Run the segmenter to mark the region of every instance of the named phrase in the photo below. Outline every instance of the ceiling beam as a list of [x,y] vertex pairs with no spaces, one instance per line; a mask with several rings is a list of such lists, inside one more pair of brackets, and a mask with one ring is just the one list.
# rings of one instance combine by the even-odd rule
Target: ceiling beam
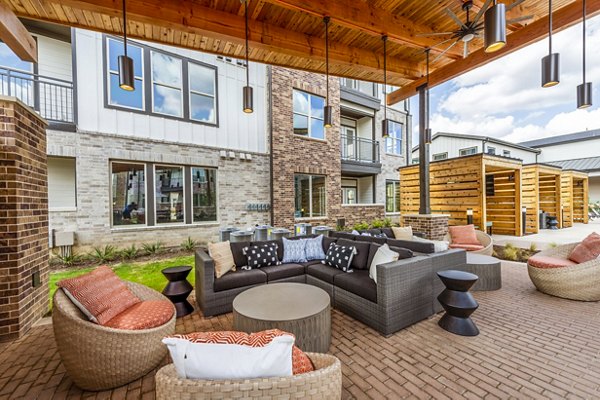
[[[529,45],[546,37],[548,33],[548,16],[546,16],[507,36],[507,45],[502,49],[494,53],[485,53],[482,48],[474,52],[465,59],[461,59],[439,68],[430,73],[429,82],[429,88],[439,85],[456,77]],[[576,0],[553,13],[553,31],[557,32],[579,23],[582,17],[582,0]],[[394,104],[411,97],[417,94],[417,88],[427,83],[425,76],[387,95],[388,106]],[[600,12],[600,0],[587,0],[587,14],[589,19]],[[531,66],[535,69],[540,66]]]
[[32,36],[10,8],[9,8],[0,0],[0,38],[21,60],[31,62],[37,62],[37,46],[36,42]]
[[[137,23],[148,24],[158,27],[196,34],[218,40],[227,40],[243,47],[245,38],[244,16],[213,9],[188,0],[181,1],[145,0],[127,0],[128,22],[133,25]],[[285,55],[302,58],[312,61],[325,62],[325,42],[323,38],[308,35],[292,31],[271,24],[249,19],[249,40],[251,49],[261,49]],[[383,56],[378,52],[330,41],[329,61],[342,67],[361,67],[370,72],[377,72],[382,74]],[[121,1],[117,0],[61,0],[61,4],[76,9],[104,14],[116,18],[122,18]],[[416,79],[422,75],[423,68],[398,57],[389,57],[387,61],[389,80],[393,83],[394,79]],[[100,30],[96,27],[81,25],[76,23],[69,24],[84,29]],[[129,29],[130,36],[145,40],[150,40],[144,36],[136,36],[134,29]],[[61,23],[50,16],[42,18],[49,22]],[[164,43],[174,45],[165,37]],[[105,33],[122,33],[113,31],[105,31]]]
[[[311,0],[265,0],[265,1],[291,10],[304,12],[319,17],[329,16],[332,22],[338,25],[355,30],[378,36],[386,34],[390,40],[409,47],[420,49],[431,48],[432,53],[438,54],[443,52],[444,48],[434,47],[442,40],[438,37],[418,37],[417,34],[434,32],[434,28],[420,24],[407,18],[393,14],[374,5],[369,1]],[[444,54],[448,58],[457,59],[462,57],[462,51],[453,49]]]

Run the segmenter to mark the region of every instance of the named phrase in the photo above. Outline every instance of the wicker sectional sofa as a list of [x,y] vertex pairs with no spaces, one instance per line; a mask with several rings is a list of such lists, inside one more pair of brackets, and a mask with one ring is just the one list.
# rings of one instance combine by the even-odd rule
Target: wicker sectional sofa
[[[247,271],[237,270],[215,279],[214,262],[204,250],[196,251],[196,300],[204,315],[211,316],[231,312],[234,297],[248,288],[263,284],[278,282],[297,282],[310,284],[324,289],[330,296],[334,307],[377,330],[384,335],[389,335],[432,315],[440,310],[436,297],[443,289],[443,285],[436,275],[437,271],[445,269],[464,269],[466,262],[465,250],[450,250],[434,254],[433,246],[426,243],[344,234],[335,234],[323,240],[324,252],[332,242],[341,243],[351,241],[360,249],[356,257],[362,268],[354,268],[354,273],[346,273],[323,264],[318,260],[295,264],[286,264]],[[377,283],[370,279],[368,267],[377,248],[386,241],[393,250],[400,252],[401,257],[398,261],[377,266]],[[231,243],[236,266],[245,265],[241,249],[250,243]],[[279,242],[280,260],[283,254],[283,246]]]

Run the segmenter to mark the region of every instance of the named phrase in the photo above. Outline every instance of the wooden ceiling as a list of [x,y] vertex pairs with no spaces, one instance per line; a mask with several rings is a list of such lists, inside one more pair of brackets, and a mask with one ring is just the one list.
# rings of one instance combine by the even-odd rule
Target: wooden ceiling
[[[466,19],[461,0],[353,0],[249,0],[250,59],[254,61],[323,73],[325,69],[325,52],[323,16],[330,16],[330,74],[369,81],[383,82],[383,48],[381,34],[388,34],[388,83],[402,88],[389,96],[388,102],[393,103],[415,94],[416,87],[424,83],[425,67],[425,49],[431,47],[432,56],[430,86],[433,86],[542,38],[547,34],[548,0],[526,0],[507,13],[507,19],[528,15],[533,17],[508,26],[508,44],[505,49],[493,54],[485,54],[482,50],[482,38],[475,38],[469,45],[470,55],[463,60],[461,45],[436,58],[447,46],[437,44],[451,36],[419,36],[424,33],[454,31],[458,26],[444,10],[448,7],[462,20]],[[238,0],[127,0],[128,32],[134,38],[239,58],[244,57],[244,5]],[[113,34],[122,34],[122,0],[2,0],[20,17],[56,23]],[[579,22],[581,18],[581,0],[554,0],[555,31]],[[600,11],[600,0],[588,0],[588,15],[592,16]],[[475,0],[471,20],[478,11],[486,0]],[[506,0],[507,7],[517,0]]]

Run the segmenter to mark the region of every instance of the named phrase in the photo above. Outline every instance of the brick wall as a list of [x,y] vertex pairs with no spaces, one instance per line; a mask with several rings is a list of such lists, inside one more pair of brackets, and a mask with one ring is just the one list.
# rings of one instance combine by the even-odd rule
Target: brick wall
[[[48,310],[48,208],[47,190],[46,123],[31,110],[13,98],[0,97],[0,341],[12,340],[23,335],[35,321],[42,317]],[[39,285],[34,287],[32,277],[34,273],[39,275]]]
[[448,222],[449,216],[440,214],[431,214],[427,215],[423,214],[402,215],[402,226],[412,226],[413,231],[423,233],[425,234],[425,238],[432,240],[442,240],[448,231]]

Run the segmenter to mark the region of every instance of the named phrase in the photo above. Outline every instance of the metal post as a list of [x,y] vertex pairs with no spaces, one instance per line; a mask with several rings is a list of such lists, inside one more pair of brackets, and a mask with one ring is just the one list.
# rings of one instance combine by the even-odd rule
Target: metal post
[[523,235],[526,235],[526,228],[527,212],[527,208],[524,206],[523,205],[521,212],[522,210],[522,231]]
[[429,93],[427,85],[423,85],[418,88],[419,102],[419,158],[420,190],[420,201],[419,214],[431,214],[430,201],[429,156],[429,144],[426,139],[429,127],[428,124],[429,118],[428,99]]

